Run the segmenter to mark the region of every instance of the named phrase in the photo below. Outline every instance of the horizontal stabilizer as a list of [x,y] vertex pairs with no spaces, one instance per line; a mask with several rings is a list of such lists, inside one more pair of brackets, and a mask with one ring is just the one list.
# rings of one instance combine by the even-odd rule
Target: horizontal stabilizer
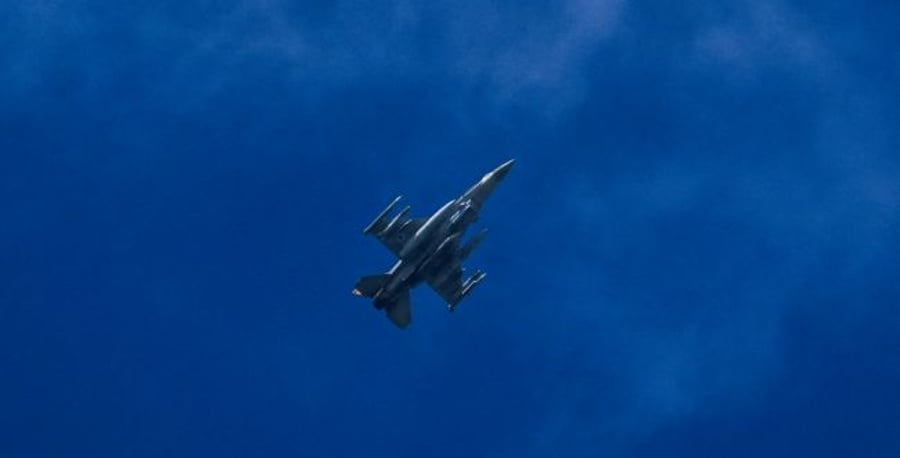
[[405,328],[411,323],[410,296],[409,291],[407,288],[403,293],[399,294],[395,301],[394,301],[386,307],[386,312],[387,316],[394,324],[400,328]]
[[387,274],[375,274],[377,275],[372,275],[361,277],[356,284],[352,293],[358,296],[371,297],[375,296],[387,283],[391,276]]

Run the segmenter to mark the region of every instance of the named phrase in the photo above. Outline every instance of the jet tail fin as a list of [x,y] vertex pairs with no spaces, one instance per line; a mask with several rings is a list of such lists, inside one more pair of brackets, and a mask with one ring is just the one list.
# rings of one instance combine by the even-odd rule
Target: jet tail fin
[[390,278],[390,275],[386,274],[377,274],[375,275],[363,276],[357,282],[352,292],[356,295],[366,297],[373,297],[386,285]]

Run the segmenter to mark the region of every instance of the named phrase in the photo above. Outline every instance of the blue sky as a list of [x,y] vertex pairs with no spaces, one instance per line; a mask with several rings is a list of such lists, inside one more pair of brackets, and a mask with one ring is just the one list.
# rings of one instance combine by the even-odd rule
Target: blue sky
[[[46,0],[0,5],[0,366],[0,456],[266,456],[444,456],[507,457],[596,456],[898,456],[900,452],[900,179],[899,6],[894,2],[792,2],[780,0],[669,3],[613,0],[511,2],[312,1],[158,2],[146,6]],[[490,275],[452,316],[427,289],[414,292],[414,325],[401,332],[349,291],[358,276],[389,268],[390,253],[359,232],[392,197],[402,192],[418,214],[430,212],[511,156],[518,164],[487,205],[479,223],[492,231],[468,264]]]

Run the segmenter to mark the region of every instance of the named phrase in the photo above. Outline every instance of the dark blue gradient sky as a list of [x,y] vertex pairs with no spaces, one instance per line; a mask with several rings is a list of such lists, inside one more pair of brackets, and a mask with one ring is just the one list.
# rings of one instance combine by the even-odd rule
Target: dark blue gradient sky
[[[433,457],[707,456],[736,457],[900,457],[900,329],[900,4],[893,2],[738,0],[730,3],[591,0],[461,2],[271,0],[125,3],[43,0],[0,5],[0,382],[0,457],[320,456]],[[391,255],[359,231],[395,194],[404,193],[417,213],[429,212],[510,156],[518,165],[486,206],[480,223],[492,231],[468,264],[490,272],[486,282],[450,316],[435,294],[423,289],[414,294],[414,325],[401,332],[349,291],[358,276],[388,268]]]

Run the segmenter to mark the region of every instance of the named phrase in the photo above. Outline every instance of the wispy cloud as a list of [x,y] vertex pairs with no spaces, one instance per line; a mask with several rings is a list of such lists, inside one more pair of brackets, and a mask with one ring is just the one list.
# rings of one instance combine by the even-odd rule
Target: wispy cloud
[[696,60],[692,64],[704,67],[713,64],[728,72],[731,77],[739,79],[750,79],[774,66],[791,67],[805,74],[826,71],[831,64],[832,59],[822,40],[802,16],[778,0],[767,0],[756,2],[739,2],[728,5],[729,12],[706,24],[702,27],[693,44]]
[[[878,304],[851,304],[824,312],[810,309],[825,294],[839,295],[868,287],[870,278],[888,259],[885,248],[896,244],[900,190],[895,180],[900,168],[891,147],[890,109],[877,89],[833,45],[834,39],[784,2],[768,1],[733,4],[727,12],[694,16],[685,43],[671,43],[672,50],[690,49],[687,59],[663,61],[675,89],[664,105],[680,118],[697,119],[693,102],[680,106],[679,85],[703,85],[743,98],[768,91],[774,75],[788,75],[789,84],[809,85],[820,99],[798,114],[813,127],[797,134],[803,138],[775,152],[761,150],[757,156],[743,143],[756,141],[747,131],[738,138],[722,137],[718,154],[693,155],[691,150],[710,147],[702,142],[707,129],[685,129],[670,135],[669,151],[635,170],[631,161],[619,170],[615,158],[602,162],[613,170],[574,170],[555,181],[555,202],[571,219],[568,227],[580,254],[550,295],[559,298],[561,333],[590,349],[593,356],[573,355],[571,363],[612,370],[606,378],[582,389],[595,395],[566,392],[555,398],[534,445],[545,452],[565,447],[615,452],[646,439],[660,426],[693,417],[749,410],[781,376],[783,370],[785,322],[799,315],[814,321],[854,322],[869,316]],[[605,409],[616,421],[583,414],[590,409]],[[616,389],[618,403],[601,393]],[[598,155],[637,154],[631,151],[608,151]],[[741,113],[735,113],[734,124],[742,123]]]
[[[622,0],[569,0],[533,9],[497,4],[462,5],[444,2],[421,4],[404,0],[366,4],[342,1],[330,5],[306,6],[280,0],[249,0],[212,7],[183,7],[167,11],[133,8],[122,10],[113,26],[97,12],[58,2],[34,2],[15,8],[27,48],[31,52],[10,58],[19,89],[35,88],[52,66],[53,52],[70,52],[75,48],[91,49],[94,57],[67,70],[83,75],[96,71],[128,72],[127,65],[154,63],[154,87],[159,95],[176,98],[188,107],[203,101],[264,66],[277,78],[319,95],[330,88],[341,89],[376,80],[397,82],[438,81],[452,91],[482,90],[501,106],[525,97],[544,108],[550,105],[565,106],[577,98],[584,84],[580,68],[594,47],[615,32],[623,5]],[[113,27],[131,30],[133,40],[123,44],[135,60],[109,60],[100,50],[109,49],[118,57],[117,44],[104,41],[103,30]]]
[[[566,0],[535,6],[500,1],[469,5],[446,1],[326,2],[318,8],[285,0],[247,0],[226,4],[209,3],[168,8],[130,6],[110,13],[69,2],[44,0],[0,5],[4,40],[18,44],[0,51],[0,101],[14,101],[25,112],[33,99],[60,99],[52,105],[107,103],[95,112],[132,115],[124,135],[136,150],[154,141],[140,113],[155,110],[183,121],[216,112],[231,93],[252,101],[256,93],[272,85],[302,111],[316,112],[340,95],[374,87],[420,85],[438,93],[436,111],[455,111],[460,118],[484,108],[501,114],[513,108],[545,122],[541,127],[556,134],[560,122],[585,122],[590,138],[617,135],[601,122],[573,120],[582,104],[603,105],[609,89],[593,78],[607,71],[597,52],[614,41],[622,55],[641,58],[608,66],[620,98],[608,116],[628,116],[642,136],[663,135],[649,118],[666,115],[675,127],[656,145],[667,152],[649,158],[621,143],[616,151],[577,151],[579,158],[609,155],[604,167],[562,166],[559,155],[585,147],[566,137],[522,160],[517,177],[537,177],[521,190],[523,212],[542,208],[519,241],[551,245],[555,272],[545,272],[543,293],[556,302],[540,309],[540,343],[550,348],[543,363],[567,375],[541,379],[541,407],[530,441],[509,444],[517,456],[524,447],[535,456],[584,454],[585,450],[624,451],[667,423],[700,415],[749,409],[783,373],[784,323],[797,313],[809,317],[810,284],[834,295],[863,288],[897,242],[900,191],[895,128],[896,111],[867,76],[858,72],[822,29],[794,7],[778,0],[742,1],[686,18],[686,34],[676,36],[642,25],[644,5],[622,0]],[[732,112],[699,113],[695,100],[715,91],[748,102],[788,79],[782,105],[793,107],[794,98],[816,99],[788,113],[803,120],[797,140],[775,152],[751,150],[770,132],[741,124],[741,104],[724,103]],[[857,304],[811,317],[843,323],[856,321],[869,304]],[[645,106],[627,106],[646,92],[660,98]],[[432,161],[429,144],[422,145],[419,170]],[[709,123],[732,128],[710,141]],[[778,114],[776,101],[756,118]],[[509,134],[534,140],[516,124]],[[476,142],[468,142],[471,156],[484,154]],[[535,188],[548,197],[534,205]],[[116,91],[128,91],[128,101],[119,100]]]

